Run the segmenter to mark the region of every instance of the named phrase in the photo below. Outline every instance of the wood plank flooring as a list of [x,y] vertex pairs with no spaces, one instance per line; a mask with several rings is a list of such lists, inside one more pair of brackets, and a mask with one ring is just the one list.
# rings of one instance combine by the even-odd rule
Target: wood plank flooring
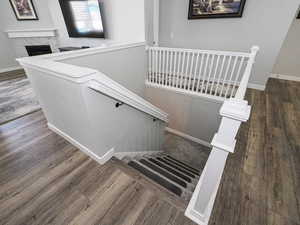
[[25,71],[23,69],[20,69],[16,70],[5,72],[0,73],[0,82],[3,81],[9,80],[17,78],[24,78],[25,76]]
[[[113,159],[101,166],[85,155],[60,137],[48,130],[43,114],[39,111],[19,119],[0,126],[0,225],[42,225],[46,224],[107,225],[195,225],[190,220],[184,217],[183,210],[185,206],[177,197],[144,177],[139,173],[117,159]],[[236,153],[231,155],[228,160],[209,225],[300,225],[300,132],[300,83],[270,79],[266,92],[248,90],[247,98],[253,107],[251,118],[249,122],[243,125],[239,133]]]
[[0,126],[0,225],[42,225],[47,224],[100,225],[115,225],[119,224],[138,225],[144,224],[179,225],[194,225],[189,219],[185,218],[183,210],[185,206],[179,198],[146,178],[138,172],[131,168],[121,161],[113,159],[104,165],[100,165],[78,150],[66,141],[49,130],[46,125],[46,121],[41,111],[39,111],[9,123]]
[[[19,78],[11,79],[0,82],[0,124],[10,121],[40,109],[40,106],[38,102],[35,97],[33,90],[30,85],[29,81],[24,75]],[[20,75],[16,71],[16,76]]]
[[243,125],[239,133],[236,153],[231,155],[228,159],[217,198],[210,224],[217,225],[300,225],[300,83],[274,79],[270,79],[265,92],[252,90],[248,91],[247,96],[249,103],[253,106],[250,121]]

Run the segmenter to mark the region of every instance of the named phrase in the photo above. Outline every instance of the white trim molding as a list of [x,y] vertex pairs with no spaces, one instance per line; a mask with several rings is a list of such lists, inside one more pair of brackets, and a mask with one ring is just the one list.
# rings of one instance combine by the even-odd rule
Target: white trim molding
[[52,60],[57,61],[76,58],[80,57],[87,56],[104,53],[109,52],[117,51],[126,49],[144,46],[145,46],[146,49],[146,43],[144,42],[135,42],[117,43],[113,42],[115,43],[108,43],[104,45],[99,47],[95,47],[73,51],[68,51],[50,54],[47,55],[35,56],[39,58]]
[[24,69],[20,66],[15,66],[13,67],[9,67],[1,69],[0,68],[0,73],[4,73],[13,71],[18,70]]
[[293,81],[298,81],[299,83],[300,79],[300,76],[282,75],[284,74],[272,74],[268,77],[271,78],[286,80]]
[[31,29],[13,30],[9,30],[5,31],[8,35],[9,38],[25,38],[42,37],[55,37],[56,35],[56,28],[47,28],[43,29]]
[[248,83],[248,88],[257,90],[264,91],[266,87],[265,85],[258,84],[252,83]]
[[184,138],[186,139],[202,145],[210,148],[213,146],[208,142],[195,137],[189,135],[177,130],[167,127],[166,126],[166,131],[168,132]]
[[85,146],[80,143],[71,137],[67,134],[62,131],[50,123],[47,123],[49,129],[55,133],[62,137],[68,141],[84,153],[102,165],[104,164],[110,159],[114,156],[114,150],[113,148],[108,151],[107,153],[102,156],[99,156]]

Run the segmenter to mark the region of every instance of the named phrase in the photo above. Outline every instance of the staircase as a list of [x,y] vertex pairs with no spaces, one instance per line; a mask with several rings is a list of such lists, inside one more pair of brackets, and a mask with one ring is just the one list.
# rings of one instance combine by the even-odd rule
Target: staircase
[[131,167],[135,169],[147,177],[160,185],[169,191],[175,194],[180,197],[187,202],[191,199],[193,192],[201,174],[201,171],[192,167],[181,161],[167,154],[163,153],[157,154],[140,156],[132,158],[125,157],[123,160],[125,162]]

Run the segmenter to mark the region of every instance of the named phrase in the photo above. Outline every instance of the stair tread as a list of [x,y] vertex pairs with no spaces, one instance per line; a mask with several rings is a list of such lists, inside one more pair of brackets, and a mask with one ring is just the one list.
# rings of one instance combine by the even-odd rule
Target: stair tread
[[181,196],[181,195],[183,191],[178,187],[160,176],[154,173],[148,169],[144,167],[138,163],[134,161],[131,161],[127,164],[130,166],[134,168],[142,173],[146,176],[154,181],[167,189],[175,194],[179,196]]
[[179,167],[184,169],[191,173],[196,175],[197,176],[201,175],[200,174],[200,171],[196,171],[187,167],[184,165],[170,158],[166,157],[161,157],[165,160],[167,160],[167,161],[176,165]]
[[163,168],[164,168],[169,171],[173,173],[174,174],[175,174],[182,179],[188,182],[192,182],[192,178],[191,178],[186,175],[185,175],[182,173],[165,164],[164,164],[161,162],[160,162],[153,158],[149,158],[148,160],[157,165]]
[[184,199],[163,187],[146,176],[142,173],[132,167],[131,168],[128,164],[117,158],[113,157],[110,161],[115,164],[118,168],[127,174],[132,177],[138,182],[146,188],[147,188],[158,194],[161,198],[183,211],[186,209],[188,203],[189,202]]
[[166,157],[170,158],[175,161],[187,167],[188,168],[192,169],[193,170],[198,173],[201,173],[201,170],[195,168],[189,165],[182,161],[177,159],[170,155],[166,154]]
[[176,183],[184,188],[187,188],[188,186],[187,182],[184,181],[179,178],[175,175],[171,173],[166,171],[162,168],[150,162],[145,159],[140,159],[139,162],[140,162],[146,166],[159,173],[163,176],[166,177]]
[[183,168],[173,164],[174,163],[172,163],[168,161],[167,161],[161,157],[156,157],[156,159],[162,162],[163,162],[168,165],[176,169],[189,176],[189,177],[196,178],[197,175],[188,171]]

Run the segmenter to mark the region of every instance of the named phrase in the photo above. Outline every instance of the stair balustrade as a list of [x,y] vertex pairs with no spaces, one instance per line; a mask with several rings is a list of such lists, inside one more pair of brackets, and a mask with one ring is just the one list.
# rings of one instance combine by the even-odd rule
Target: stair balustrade
[[221,51],[207,50],[185,49],[177,48],[155,47],[148,47],[148,72],[146,81],[146,85],[163,88],[179,92],[181,93],[212,98],[222,101],[236,96],[239,87],[249,83],[243,78],[251,76],[250,75],[255,56],[259,48],[255,46],[251,48],[251,53]]

